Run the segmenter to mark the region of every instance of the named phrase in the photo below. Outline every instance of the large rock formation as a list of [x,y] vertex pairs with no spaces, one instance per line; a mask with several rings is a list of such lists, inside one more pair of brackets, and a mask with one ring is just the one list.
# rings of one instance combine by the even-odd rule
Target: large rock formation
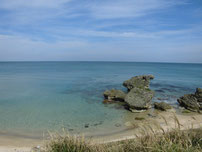
[[106,90],[103,94],[106,100],[110,101],[108,102],[113,101],[118,101],[123,102],[126,95],[123,91],[119,90],[111,89],[113,90]]
[[202,89],[201,88],[197,88],[195,94],[195,95],[198,100],[198,102],[202,103]]
[[197,87],[195,94],[185,94],[185,95],[181,97],[177,100],[180,105],[181,106],[187,109],[195,112],[200,112],[198,111],[202,110],[202,89],[198,88]]
[[201,111],[202,109],[202,89],[201,88],[197,88],[195,94],[196,97],[198,101],[200,108]]
[[152,75],[144,75],[140,76],[137,76],[133,77],[130,79],[123,82],[123,86],[125,86],[128,90],[129,91],[134,88],[139,88],[143,89],[145,88],[149,88],[150,80],[154,79],[154,76]]
[[128,93],[125,98],[125,101],[128,106],[128,109],[132,111],[133,112],[137,110],[145,110],[150,108],[151,106],[151,101],[154,95],[154,91],[150,90],[149,88],[150,80],[155,78],[154,77],[153,75],[140,75],[142,76],[137,76],[133,77],[130,79],[123,82],[123,86],[124,86],[128,89]]
[[130,90],[130,92],[126,95],[125,100],[125,101],[129,107],[129,109],[133,111],[133,109],[137,110],[141,110],[150,108],[151,106],[151,101],[154,95],[154,92],[147,88],[147,89],[142,88],[144,89],[134,87],[134,88]]
[[125,103],[124,107],[125,106],[128,109],[132,111],[134,111],[139,110],[137,111],[145,110],[151,107],[151,101],[154,95],[154,91],[150,90],[149,88],[149,84],[151,79],[154,79],[154,76],[150,75],[144,75],[140,76],[137,76],[123,82],[123,85],[128,89],[128,93],[126,95],[123,91],[117,90],[108,90],[104,92],[104,96],[107,101],[121,101]]

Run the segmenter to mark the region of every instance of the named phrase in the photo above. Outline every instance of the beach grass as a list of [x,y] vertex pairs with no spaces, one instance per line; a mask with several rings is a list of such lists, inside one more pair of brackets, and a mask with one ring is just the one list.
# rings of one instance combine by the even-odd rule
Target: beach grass
[[202,152],[202,128],[194,129],[183,130],[183,131],[178,128],[173,129],[169,131],[166,131],[162,128],[160,128],[161,132],[154,130],[151,126],[150,129],[144,129],[140,135],[136,135],[136,138],[128,140],[118,141],[119,142],[104,143],[94,144],[88,140],[84,140],[86,138],[67,135],[63,136],[59,135],[54,135],[49,143],[48,142],[43,152]]

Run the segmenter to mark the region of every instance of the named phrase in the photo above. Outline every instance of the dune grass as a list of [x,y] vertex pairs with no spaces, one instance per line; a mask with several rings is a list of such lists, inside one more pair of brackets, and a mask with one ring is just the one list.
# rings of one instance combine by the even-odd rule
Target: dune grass
[[151,132],[146,134],[148,135],[141,136],[131,140],[126,140],[112,143],[104,144],[92,144],[84,139],[84,138],[69,136],[70,135],[62,136],[56,135],[46,146],[46,147],[43,152],[202,152],[202,128],[199,129],[192,129],[184,131],[182,131],[178,129],[173,130],[169,132],[165,132],[160,134],[155,132],[151,133]]
[[[142,128],[139,135],[136,135],[136,138],[129,140],[125,140],[116,142],[100,144],[94,144],[88,140],[85,140],[84,137],[71,136],[67,134],[65,135],[61,135],[57,134],[51,135],[51,140],[47,143],[45,148],[44,148],[43,152],[202,152],[202,128],[195,129],[181,130],[179,120],[175,116],[176,127],[171,130],[165,130],[158,125],[157,124],[155,130],[153,126],[149,126],[146,128]],[[166,120],[165,121],[167,124]]]

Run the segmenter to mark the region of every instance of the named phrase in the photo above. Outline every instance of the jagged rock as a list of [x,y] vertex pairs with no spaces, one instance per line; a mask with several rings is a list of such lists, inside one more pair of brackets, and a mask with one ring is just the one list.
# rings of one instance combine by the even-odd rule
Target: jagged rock
[[201,88],[197,88],[195,94],[196,97],[199,103],[200,101],[202,104],[202,89]]
[[126,95],[123,91],[119,90],[111,89],[113,90],[108,90],[103,93],[105,94],[103,94],[106,100],[111,101],[118,101],[123,102]]
[[183,96],[178,99],[178,101],[180,105],[181,106],[189,110],[196,112],[200,112],[201,109],[202,111],[202,90],[201,88],[197,88],[195,94],[188,94]]
[[149,89],[134,88],[126,95],[125,99],[125,103],[126,102],[129,108],[129,109],[133,109],[131,111],[134,109],[135,110],[142,110],[147,109],[151,107],[151,101],[154,95],[154,92]]
[[149,84],[151,79],[154,79],[154,76],[152,75],[140,75],[142,76],[137,76],[133,77],[130,79],[123,82],[123,86],[125,86],[129,91],[134,88],[139,88],[143,89],[145,88],[149,88]]
[[187,94],[181,97],[177,100],[180,105],[181,106],[189,110],[196,112],[198,112],[200,107],[199,103],[195,95],[193,94]]
[[149,88],[149,84],[151,79],[154,79],[154,76],[150,75],[142,75],[140,76],[136,76],[126,81],[124,81],[123,85],[128,88],[128,92],[126,95],[123,91],[117,90],[114,89],[105,91],[104,94],[105,99],[103,103],[112,103],[115,101],[122,101],[118,103],[121,103],[127,109],[133,112],[141,112],[146,110],[151,107],[151,101],[154,95],[154,91],[151,91]]
[[165,111],[172,108],[170,105],[164,102],[158,102],[160,103],[156,102],[154,104],[154,108],[160,110]]

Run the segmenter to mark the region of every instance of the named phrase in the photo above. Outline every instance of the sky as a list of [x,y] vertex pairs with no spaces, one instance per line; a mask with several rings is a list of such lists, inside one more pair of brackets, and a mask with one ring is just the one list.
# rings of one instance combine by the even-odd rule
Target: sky
[[202,63],[202,0],[0,0],[0,61],[124,61],[147,62],[175,62],[198,63]]

